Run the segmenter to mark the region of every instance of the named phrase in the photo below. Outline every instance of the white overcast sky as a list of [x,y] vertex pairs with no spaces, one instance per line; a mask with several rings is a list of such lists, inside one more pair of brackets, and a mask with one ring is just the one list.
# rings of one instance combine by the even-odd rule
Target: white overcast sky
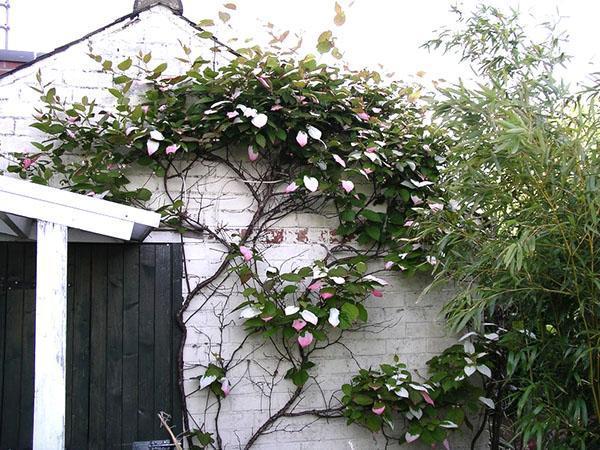
[[[377,69],[377,64],[384,64],[387,71],[393,71],[403,78],[407,78],[420,70],[427,72],[429,76],[453,79],[465,73],[452,59],[430,54],[419,48],[424,41],[434,36],[434,30],[443,25],[452,25],[453,17],[449,12],[449,0],[355,0],[353,6],[347,7],[351,0],[337,0],[344,6],[347,18],[346,24],[338,28],[333,23],[334,0],[183,0],[184,15],[195,21],[206,18],[215,18],[223,3],[233,1],[238,7],[231,21],[237,35],[241,38],[265,33],[259,24],[270,20],[282,31],[288,29],[302,34],[312,49],[319,33],[330,28],[339,38],[338,45],[345,53],[345,57],[356,68],[366,67]],[[132,10],[134,0],[11,0],[9,49],[47,52],[108,23]],[[487,2],[500,6],[510,6],[518,8],[530,24],[562,16],[561,25],[571,38],[567,51],[575,57],[565,76],[572,82],[581,81],[588,73],[599,69],[600,17],[600,2],[593,0],[506,0]],[[471,0],[461,1],[467,11],[479,2]],[[229,34],[216,28],[217,36]]]

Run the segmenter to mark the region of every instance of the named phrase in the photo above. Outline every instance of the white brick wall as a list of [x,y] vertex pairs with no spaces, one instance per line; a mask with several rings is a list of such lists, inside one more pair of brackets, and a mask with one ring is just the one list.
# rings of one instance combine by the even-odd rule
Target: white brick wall
[[[60,97],[77,100],[86,95],[109,107],[113,98],[103,90],[110,85],[110,76],[100,72],[96,63],[86,56],[89,43],[94,53],[118,61],[139,51],[152,51],[155,62],[168,61],[174,74],[179,63],[173,58],[182,54],[179,40],[190,46],[196,54],[212,57],[207,41],[195,39],[191,26],[165,8],[157,7],[141,15],[137,20],[120,23],[32,66],[0,80],[0,152],[32,150],[30,141],[40,139],[40,135],[29,126],[34,108],[38,103],[38,95],[28,87],[35,83],[35,72],[41,70],[44,81],[53,81]],[[446,294],[442,291],[432,293],[417,304],[416,299],[427,280],[390,275],[384,297],[367,300],[373,329],[348,334],[343,341],[354,355],[354,360],[343,346],[337,346],[323,351],[314,357],[319,366],[310,372],[319,380],[321,392],[313,382],[300,403],[300,407],[326,407],[325,402],[360,366],[365,367],[387,361],[397,352],[411,368],[423,370],[426,361],[451,343],[439,321],[438,310]],[[274,350],[261,339],[252,339],[239,355],[244,356],[253,350],[248,363],[242,363],[229,375],[235,387],[222,405],[221,429],[227,449],[238,448],[238,438],[242,443],[264,421],[269,407],[267,400],[260,392],[260,384],[252,384],[249,380],[269,382],[264,371],[274,368]],[[280,423],[276,428],[294,432],[275,432],[262,437],[254,448],[263,450],[366,449],[384,448],[384,441],[357,426],[346,427],[344,419],[312,422],[312,418],[297,418]],[[221,167],[204,168],[194,173],[198,182],[190,196],[190,209],[199,211],[199,218],[210,226],[222,225],[235,230],[246,226],[255,204],[244,186],[229,172]],[[333,223],[321,216],[294,214],[279,223],[260,244],[260,249],[273,265],[302,265],[324,255],[322,244],[331,245]],[[204,372],[197,364],[207,363],[208,350],[214,351],[221,338],[215,313],[221,312],[226,296],[219,295],[209,299],[205,308],[190,319],[185,356],[188,368],[186,386],[190,394],[189,408],[196,421],[210,420],[216,410],[211,407],[205,417],[205,398],[202,392],[195,392],[199,383],[191,378]],[[211,276],[223,257],[223,250],[216,241],[205,238],[185,238],[186,263],[193,282]],[[222,350],[226,358],[245,335],[240,326],[229,326],[223,334]],[[285,402],[293,388],[286,380],[273,387],[272,411]],[[133,181],[155,191],[155,206],[161,202],[161,183],[142,174],[132,177]],[[191,302],[190,313],[206,300],[202,294]],[[239,296],[233,296],[224,311],[229,311],[239,303]],[[220,291],[225,292],[232,284],[226,281]],[[227,318],[239,323],[236,314]],[[286,368],[279,372],[278,381],[285,372]],[[454,436],[450,441],[461,441]],[[459,442],[452,448],[461,448]],[[188,186],[195,183],[188,179]]]

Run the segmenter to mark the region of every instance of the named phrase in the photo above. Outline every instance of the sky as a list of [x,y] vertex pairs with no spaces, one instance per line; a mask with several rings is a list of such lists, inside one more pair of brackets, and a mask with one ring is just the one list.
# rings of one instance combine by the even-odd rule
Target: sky
[[[249,36],[267,36],[262,25],[272,22],[280,32],[290,30],[290,40],[295,32],[301,34],[309,50],[314,49],[318,34],[330,28],[338,38],[337,45],[344,52],[345,58],[354,68],[380,69],[383,64],[385,72],[395,72],[396,78],[409,79],[422,70],[431,78],[455,79],[465,74],[466,68],[460,66],[455,58],[432,54],[420,47],[423,42],[435,36],[435,30],[442,26],[452,26],[455,18],[449,11],[450,1],[443,0],[338,0],[346,14],[346,22],[341,28],[333,24],[335,0],[183,0],[184,15],[195,21],[208,18],[216,19],[217,27],[211,30],[219,37],[238,36],[241,40]],[[132,11],[134,0],[11,0],[9,49],[46,52],[80,37]],[[566,51],[573,56],[573,61],[563,75],[571,84],[584,80],[587,74],[600,69],[600,56],[599,52],[600,32],[598,21],[600,14],[600,2],[593,0],[490,0],[486,2],[498,6],[518,8],[527,23],[535,24],[561,17],[560,25],[571,38]],[[234,2],[238,9],[233,12],[229,28],[218,21],[218,11],[229,11],[221,6],[227,2]],[[462,5],[467,10],[482,2],[463,0]]]

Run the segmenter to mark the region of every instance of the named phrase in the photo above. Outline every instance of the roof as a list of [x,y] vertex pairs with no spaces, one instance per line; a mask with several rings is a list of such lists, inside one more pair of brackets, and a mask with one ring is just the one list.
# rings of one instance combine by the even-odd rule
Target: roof
[[152,229],[158,227],[160,222],[160,214],[141,209],[33,183],[8,176],[0,176],[0,233],[16,238],[34,239],[35,221],[40,220],[59,224],[98,235],[116,239],[142,241]]
[[[201,32],[204,30],[191,20],[179,14],[175,11],[168,7],[160,4],[154,4],[133,12],[119,18],[114,21],[95,30],[77,39],[59,47],[47,53],[37,53],[35,58],[29,60],[15,69],[11,70],[0,75],[0,80],[21,70],[34,65],[43,60],[51,57],[66,50],[72,46],[82,42],[109,28],[124,22],[136,19],[141,13],[157,7],[162,7],[168,9],[173,14],[179,17],[189,25]],[[226,49],[235,56],[240,56],[240,54],[227,45],[222,42],[213,36],[213,41],[220,46]],[[14,52],[17,53],[33,53],[31,52]]]

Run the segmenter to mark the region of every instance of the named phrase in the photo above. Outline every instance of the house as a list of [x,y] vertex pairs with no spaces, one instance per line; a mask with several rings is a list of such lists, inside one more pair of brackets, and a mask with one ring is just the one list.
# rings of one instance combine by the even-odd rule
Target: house
[[[74,224],[70,233],[68,277],[65,429],[60,434],[67,448],[129,448],[134,442],[170,439],[157,414],[162,411],[169,413],[173,434],[180,434],[186,422],[191,429],[206,423],[205,430],[213,431],[218,408],[224,448],[241,448],[275,408],[286,402],[293,387],[286,379],[270,385],[268,374],[275,374],[273,350],[259,340],[249,340],[229,378],[234,388],[222,404],[206,403],[206,391],[199,389],[199,379],[218,351],[228,356],[246,336],[241,326],[223,326],[218,317],[225,304],[231,309],[242,301],[238,290],[216,291],[216,295],[197,294],[182,317],[188,330],[183,353],[183,384],[189,417],[182,417],[177,361],[180,331],[175,320],[179,304],[189,293],[189,280],[207,280],[223,260],[223,247],[209,236],[179,234],[155,229],[140,244],[124,243],[129,237],[107,233],[90,233]],[[111,109],[114,99],[106,90],[113,82],[87,54],[91,52],[115,60],[151,50],[154,61],[165,61],[173,73],[185,66],[175,58],[181,54],[181,42],[192,49],[195,55],[223,64],[236,57],[224,43],[197,38],[198,28],[182,15],[181,2],[174,0],[136,0],[133,12],[85,36],[0,75],[0,153],[30,151],[30,141],[42,138],[39,132],[29,126],[40,96],[31,88],[39,71],[44,82],[52,82],[61,98],[74,101],[86,96]],[[314,376],[320,383],[311,385],[296,406],[297,410],[324,407],[327,400],[362,367],[377,366],[397,353],[411,368],[423,370],[427,360],[454,341],[444,330],[438,315],[445,293],[438,290],[416,302],[427,280],[389,274],[386,295],[369,306],[371,319],[379,328],[349,334],[343,347],[331,348],[321,354]],[[0,231],[0,329],[0,448],[30,448],[35,431],[33,425],[33,243],[36,234],[17,225],[21,214],[4,210],[12,215]],[[220,229],[231,238],[248,224],[255,206],[252,196],[231,170],[217,165],[199,168],[188,198],[201,222]],[[368,449],[383,448],[384,440],[357,426],[347,427],[343,420],[317,421],[309,417],[296,417],[259,437],[253,449]],[[283,219],[258,242],[272,264],[310,263],[335,242],[332,219],[312,214],[300,214]],[[148,208],[160,207],[165,195],[163,185],[142,171],[129,178],[154,193]],[[48,220],[31,213],[30,220]],[[226,319],[234,324],[238,316],[232,315]],[[8,162],[0,160],[0,169]]]

